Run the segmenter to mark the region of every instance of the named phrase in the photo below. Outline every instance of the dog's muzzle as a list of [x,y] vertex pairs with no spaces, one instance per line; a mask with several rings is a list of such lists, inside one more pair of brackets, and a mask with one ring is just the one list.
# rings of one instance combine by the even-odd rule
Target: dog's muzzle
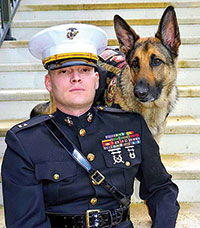
[[161,91],[161,87],[159,85],[155,86],[151,86],[146,80],[142,79],[135,84],[134,89],[134,94],[137,99],[141,102],[152,102],[156,100],[160,97]]

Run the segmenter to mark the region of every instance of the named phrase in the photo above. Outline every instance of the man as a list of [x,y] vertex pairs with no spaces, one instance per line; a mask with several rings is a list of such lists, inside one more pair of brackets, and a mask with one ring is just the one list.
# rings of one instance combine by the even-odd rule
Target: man
[[138,114],[125,112],[117,109],[109,109],[104,107],[94,108],[92,104],[99,84],[99,75],[97,71],[97,56],[107,47],[107,37],[104,31],[92,25],[71,24],[57,26],[47,29],[35,35],[30,41],[29,50],[37,58],[42,59],[44,66],[49,72],[45,77],[45,84],[48,91],[52,93],[58,110],[52,115],[41,115],[19,124],[8,131],[6,138],[7,147],[2,166],[2,175],[5,215],[7,228],[44,228],[75,227],[79,228],[90,227],[103,227],[132,228],[133,226],[129,218],[129,204],[130,198],[133,193],[133,185],[135,176],[141,183],[140,196],[146,201],[152,221],[152,228],[174,228],[179,208],[177,201],[178,187],[171,181],[171,177],[166,171],[160,160],[159,149],[142,117]]

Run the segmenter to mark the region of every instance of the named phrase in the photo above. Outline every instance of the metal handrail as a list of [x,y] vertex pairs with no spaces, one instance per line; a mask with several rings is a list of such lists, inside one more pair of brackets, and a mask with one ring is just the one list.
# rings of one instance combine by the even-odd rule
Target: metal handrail
[[1,17],[1,21],[0,38],[0,46],[1,46],[4,40],[14,40],[16,39],[12,37],[11,32],[11,23],[16,12],[18,7],[21,0],[0,0]]

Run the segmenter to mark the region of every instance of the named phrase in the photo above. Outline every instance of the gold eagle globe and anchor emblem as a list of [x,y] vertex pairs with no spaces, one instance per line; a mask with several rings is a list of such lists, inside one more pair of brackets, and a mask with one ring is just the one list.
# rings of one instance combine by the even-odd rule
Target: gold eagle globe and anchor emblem
[[76,28],[70,27],[72,28],[67,29],[67,38],[72,39],[79,33],[78,29]]

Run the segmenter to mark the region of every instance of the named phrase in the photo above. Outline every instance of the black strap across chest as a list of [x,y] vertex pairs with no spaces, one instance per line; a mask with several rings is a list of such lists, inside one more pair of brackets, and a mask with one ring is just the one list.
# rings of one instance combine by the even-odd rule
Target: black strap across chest
[[103,187],[106,190],[116,199],[117,199],[122,207],[128,207],[130,204],[130,199],[124,194],[117,189],[117,188],[107,181],[106,177],[99,171],[92,166],[85,157],[76,147],[71,141],[62,131],[57,125],[53,119],[48,119],[44,124],[48,129],[50,132],[59,143],[65,150],[78,164],[84,168],[89,175],[91,179],[92,182]]

